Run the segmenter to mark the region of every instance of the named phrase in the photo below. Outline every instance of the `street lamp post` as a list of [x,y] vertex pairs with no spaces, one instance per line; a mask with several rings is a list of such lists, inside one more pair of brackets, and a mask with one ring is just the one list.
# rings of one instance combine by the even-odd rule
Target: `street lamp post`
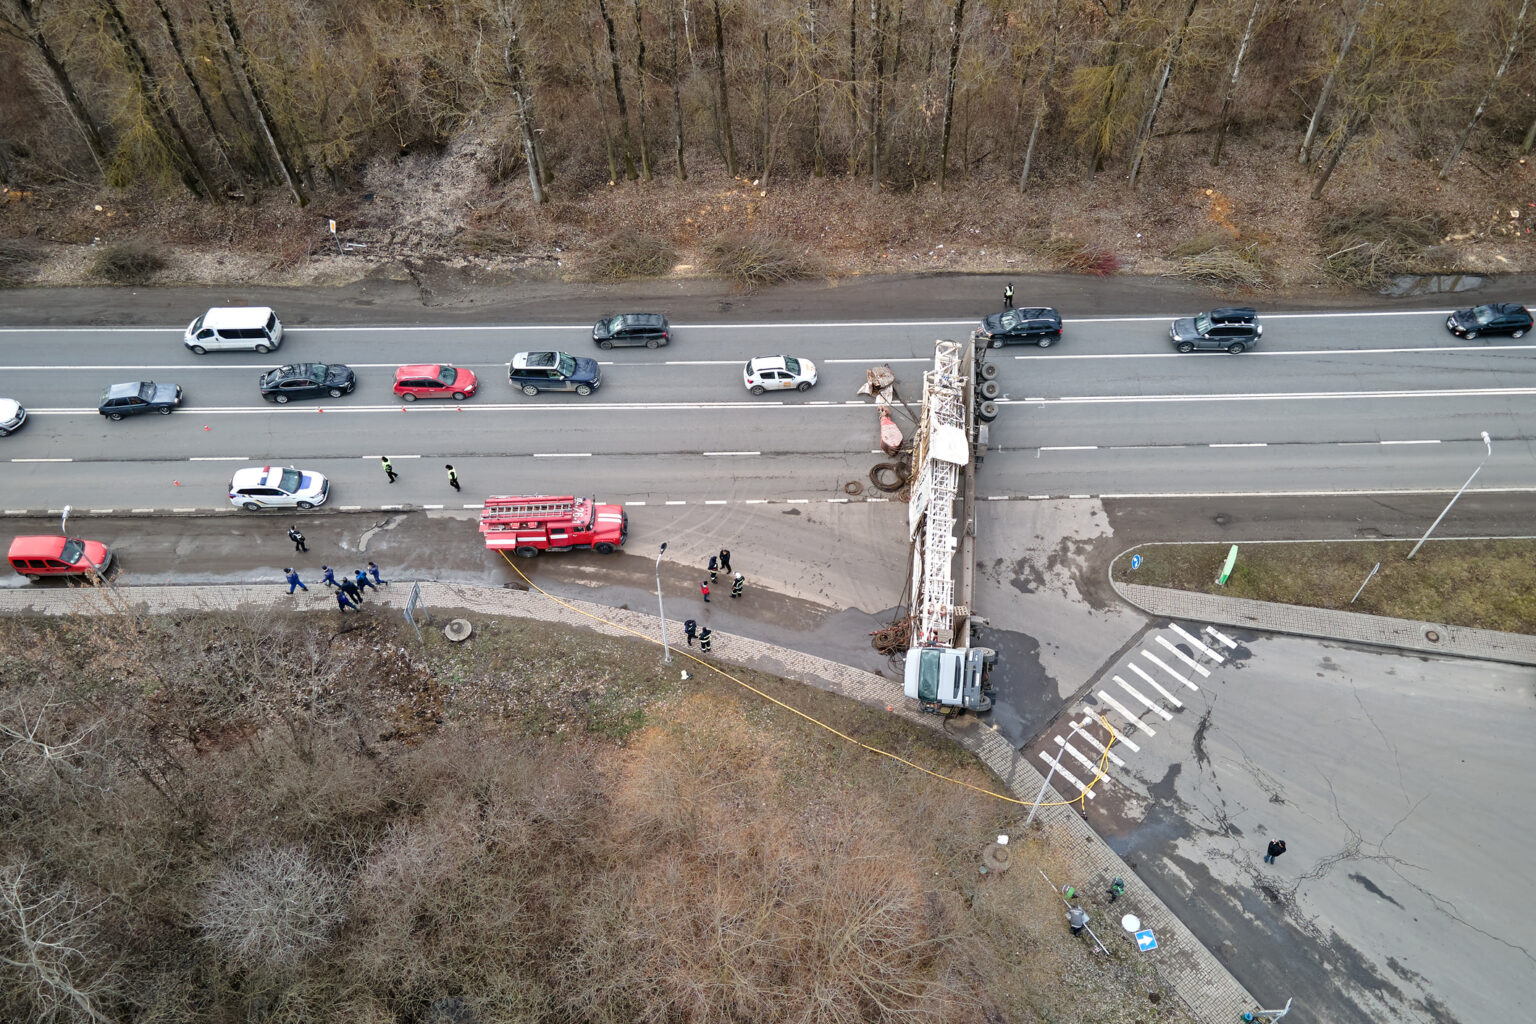
[[670,648],[667,636],[667,626],[665,616],[660,573],[660,566],[661,558],[667,548],[667,543],[663,542],[660,546],[656,562],[656,573],[658,604],[661,623],[661,635],[664,652],[664,664],[671,664]]
[[[1058,747],[1056,756],[1026,819],[1025,828],[1031,823],[1037,812],[1053,777],[1060,765],[1060,758],[1065,749],[1065,743]],[[1071,730],[1065,742],[1070,742],[1080,730],[1079,725],[1074,719],[1071,723]]]
[[1440,523],[1463,492],[1467,489],[1492,453],[1491,440],[1487,431],[1482,431],[1481,437],[1485,445],[1486,453],[1468,479],[1450,500],[1445,508],[1436,519],[1407,556],[1408,561],[1413,559],[1435,528]]

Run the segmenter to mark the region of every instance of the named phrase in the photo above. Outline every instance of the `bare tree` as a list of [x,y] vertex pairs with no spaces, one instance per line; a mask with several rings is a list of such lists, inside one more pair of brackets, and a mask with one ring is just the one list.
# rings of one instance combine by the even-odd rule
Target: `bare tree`
[[1232,71],[1225,90],[1218,120],[1217,134],[1211,164],[1214,168],[1219,166],[1225,137],[1229,126],[1232,104],[1244,58],[1248,50],[1263,0],[1255,0],[1233,61]]
[[1062,27],[1061,8],[1061,0],[1054,0],[1052,13],[1053,29],[1047,67],[1029,138],[1019,182],[1020,192],[1027,190],[1035,147],[1048,107],[1051,87],[1058,60]]
[[952,0],[949,30],[949,51],[946,75],[945,96],[942,122],[938,172],[938,184],[941,191],[945,188],[953,117],[955,85],[962,35],[965,0]]
[[95,919],[105,901],[89,902],[67,886],[36,885],[28,878],[25,864],[0,868],[0,968],[13,979],[33,1008],[32,1020],[44,1023],[83,1021],[109,1023],[113,1020],[104,1010],[119,985],[114,971],[101,967],[103,955],[98,947]]
[[618,112],[620,139],[620,153],[624,167],[624,175],[627,180],[634,180],[637,176],[634,159],[627,102],[622,84],[614,21],[607,10],[606,0],[597,0],[597,4],[605,29],[613,88]]
[[669,11],[668,22],[669,55],[671,66],[671,80],[673,99],[674,139],[674,154],[678,179],[687,180],[687,174],[684,157],[685,144],[680,89],[681,70],[676,31],[677,9],[674,5]]
[[197,917],[197,926],[207,940],[240,965],[257,970],[280,970],[294,965],[326,945],[345,917],[340,905],[340,884],[328,871],[313,862],[304,850],[289,846],[261,846],[222,871],[206,888]]
[[1438,177],[1444,179],[1459,156],[1483,115],[1494,92],[1506,73],[1512,60],[1520,45],[1524,22],[1531,0],[1521,0],[1521,5],[1517,15],[1503,59],[1493,77],[1485,89],[1473,114],[1439,172]]
[[883,25],[884,11],[882,0],[870,0],[870,30],[873,42],[872,60],[873,76],[873,88],[870,103],[871,146],[870,169],[873,191],[878,192],[881,188],[883,173],[881,162],[884,139],[883,133],[884,121],[883,115],[885,78],[884,73],[885,34]]
[[1131,188],[1135,188],[1139,172],[1154,133],[1156,119],[1191,20],[1200,0],[1189,0],[1189,5],[1177,30],[1170,39],[1153,98],[1143,122],[1135,148],[1129,172],[1128,183]]
[[518,119],[524,154],[527,163],[532,197],[536,203],[542,204],[548,201],[541,144],[534,106],[534,99],[526,70],[526,59],[516,15],[509,6],[502,8],[506,34],[503,53],[503,63],[507,73]]
[[1332,60],[1299,150],[1298,158],[1301,165],[1309,162],[1311,150],[1316,134],[1329,101],[1339,69],[1347,58],[1355,37],[1372,0],[1361,0],[1361,4],[1355,16],[1350,23],[1337,53]]
[[41,0],[8,0],[8,6],[13,16],[0,17],[0,30],[30,45],[47,68],[59,92],[99,171],[104,171],[109,159],[101,131],[82,99],[62,58],[52,45],[42,29],[40,8]]
[[722,152],[728,174],[733,177],[737,174],[738,163],[730,114],[722,14],[720,8],[720,0],[712,0],[715,53],[715,65],[717,85],[717,99]]
[[237,187],[244,190],[246,185],[241,169],[230,153],[199,77],[195,74],[178,29],[164,0],[152,0],[159,14],[178,65],[184,78],[194,94],[209,130],[208,137],[219,159],[234,178]]
[[812,120],[812,163],[814,177],[824,177],[826,164],[823,134],[821,88],[820,20],[817,0],[808,0],[806,10],[807,29],[809,38],[809,52],[807,61],[810,69],[811,83],[810,112]]
[[648,181],[652,178],[647,137],[645,114],[646,47],[640,0],[633,0],[633,11],[637,48],[636,69],[638,142],[641,179]]
[[276,168],[280,171],[285,184],[299,207],[305,207],[309,201],[300,184],[298,171],[288,148],[283,140],[263,91],[254,74],[253,63],[244,43],[238,21],[229,0],[206,0],[210,14],[224,30],[230,48],[236,59],[236,67],[242,88],[256,114],[258,124],[270,150]]

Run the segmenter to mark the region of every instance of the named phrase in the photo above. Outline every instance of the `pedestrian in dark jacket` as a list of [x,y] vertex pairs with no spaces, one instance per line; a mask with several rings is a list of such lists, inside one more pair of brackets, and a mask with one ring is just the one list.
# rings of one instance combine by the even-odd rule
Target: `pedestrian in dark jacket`
[[380,570],[374,561],[370,561],[367,565],[367,570],[375,582],[386,586],[390,585],[388,581],[382,580]]
[[744,575],[738,572],[733,575],[731,598],[739,598],[742,594],[744,586]]
[[708,603],[710,599],[709,597],[710,589],[708,581],[701,581],[700,588],[704,602]]
[[732,571],[730,559],[731,555],[729,549],[722,548],[718,555],[720,570],[728,573]]
[[295,569],[291,568],[284,569],[286,581],[290,585],[289,595],[293,594],[296,588],[301,589],[307,592],[307,587],[301,580]]
[[322,565],[322,571],[323,573],[321,582],[329,586],[334,587],[338,586],[334,573],[334,569],[326,565]]
[[1278,856],[1287,851],[1286,843],[1282,840],[1273,840],[1268,843],[1266,855],[1264,859],[1266,863],[1275,863]]
[[334,593],[338,603],[339,612],[343,613],[350,608],[360,612],[360,607],[352,602],[346,593],[343,589],[339,589]]
[[461,491],[461,487],[459,482],[458,475],[451,464],[445,467],[447,472],[448,480],[455,491]]
[[697,624],[695,620],[690,618],[685,621],[684,626],[686,640],[689,647],[694,646],[697,629]]
[[386,456],[381,456],[381,461],[383,470],[386,474],[389,483],[393,483],[397,478],[398,474],[393,470],[391,460]]
[[368,576],[367,572],[363,569],[358,569],[355,574],[355,582],[360,592],[363,588],[378,589],[374,583]]
[[290,527],[288,534],[289,539],[294,542],[296,552],[307,552],[307,548],[303,534],[297,530],[296,525]]
[[360,606],[362,599],[361,594],[361,590],[353,580],[344,576],[339,584],[339,588],[343,592],[354,602]]
[[717,574],[719,565],[717,556],[712,555],[709,559],[708,564],[708,569],[710,576],[710,583],[714,584],[717,580]]
[[702,629],[699,635],[700,650],[704,653],[709,653],[712,648],[712,631],[707,626]]

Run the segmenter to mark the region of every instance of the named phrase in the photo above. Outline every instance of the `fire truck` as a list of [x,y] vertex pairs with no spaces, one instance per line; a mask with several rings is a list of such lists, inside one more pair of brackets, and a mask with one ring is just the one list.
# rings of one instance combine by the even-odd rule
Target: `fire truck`
[[594,498],[578,498],[570,496],[493,496],[486,499],[478,528],[485,537],[487,549],[510,550],[519,557],[531,558],[544,551],[567,552],[576,549],[590,549],[603,554],[612,553],[624,544],[627,536],[627,514],[621,506],[597,504]]

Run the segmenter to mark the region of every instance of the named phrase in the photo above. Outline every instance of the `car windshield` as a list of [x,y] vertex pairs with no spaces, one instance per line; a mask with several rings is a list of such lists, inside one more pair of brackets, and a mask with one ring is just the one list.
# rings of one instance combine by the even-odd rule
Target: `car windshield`
[[450,386],[454,384],[458,375],[458,371],[453,366],[443,365],[437,377],[437,381],[442,384]]
[[139,385],[138,392],[138,397],[143,400],[148,401],[154,398],[155,392],[155,385],[151,382],[144,382]]
[[300,490],[302,478],[301,472],[291,468],[282,471],[282,475],[277,485],[280,490],[288,494],[294,494]]
[[72,564],[79,562],[84,552],[84,542],[76,538],[67,538],[60,555],[61,559],[67,563]]
[[1485,325],[1491,323],[1497,318],[1497,314],[1494,308],[1490,305],[1482,305],[1471,310],[1472,316],[1476,323],[1480,325]]
[[311,363],[294,365],[291,376],[314,381],[324,381],[327,376],[327,364]]
[[1016,327],[1023,323],[1024,318],[1021,312],[1017,310],[1004,311],[1000,316],[1000,323],[1003,328],[1007,329],[1011,329]]
[[801,365],[798,359],[791,357],[784,357],[784,367],[790,373],[796,375],[800,374],[801,370]]
[[612,332],[616,333],[628,325],[627,318],[621,314],[610,319],[608,323],[608,329]]
[[1193,318],[1196,331],[1202,334],[1206,333],[1213,327],[1213,321],[1208,313],[1200,313]]
[[558,358],[558,371],[561,376],[566,377],[574,376],[577,365],[574,357],[565,353],[561,353]]

